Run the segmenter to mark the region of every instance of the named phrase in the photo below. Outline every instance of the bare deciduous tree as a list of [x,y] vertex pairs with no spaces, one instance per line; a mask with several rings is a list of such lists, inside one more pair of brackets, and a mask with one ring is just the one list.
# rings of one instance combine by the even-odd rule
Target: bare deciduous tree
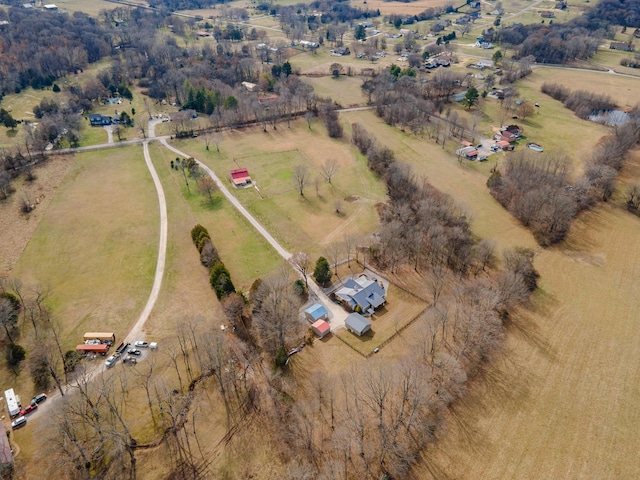
[[294,181],[295,185],[301,196],[304,196],[304,188],[309,184],[310,178],[310,174],[309,170],[307,166],[303,164],[296,166],[292,173],[292,177]]
[[321,171],[322,175],[329,184],[332,184],[332,179],[338,169],[337,161],[333,158],[328,158],[321,167]]

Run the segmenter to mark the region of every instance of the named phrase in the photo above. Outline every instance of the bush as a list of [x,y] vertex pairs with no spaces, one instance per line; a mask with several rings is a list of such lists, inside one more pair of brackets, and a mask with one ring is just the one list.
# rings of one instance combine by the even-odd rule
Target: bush
[[64,358],[64,366],[65,372],[69,373],[74,371],[76,366],[82,359],[82,354],[75,350],[70,350],[65,353]]
[[320,285],[324,286],[328,285],[331,279],[332,275],[329,263],[326,258],[322,256],[318,258],[313,274],[313,276]]
[[8,346],[7,353],[7,360],[8,364],[12,367],[16,366],[26,358],[26,353],[25,349],[21,346],[13,343]]
[[276,367],[284,367],[286,364],[288,358],[287,353],[284,347],[279,347],[276,352],[275,359],[275,363]]
[[197,249],[199,253],[203,253],[202,252],[204,246],[207,242],[211,242],[209,235],[206,231],[202,231],[196,240],[195,244]]
[[231,280],[230,274],[222,262],[218,260],[211,266],[210,282],[216,293],[217,298],[220,300],[232,293],[235,292],[235,288]]
[[199,224],[197,224],[192,228],[191,233],[191,237],[194,244],[197,245],[197,240],[201,234],[202,233],[204,232],[207,236],[208,237],[209,236],[208,232],[206,228]]
[[200,252],[200,260],[202,264],[206,267],[210,269],[215,261],[219,260],[219,256],[217,251],[210,240],[208,239],[204,244]]
[[293,286],[294,293],[305,300],[307,297],[307,293],[304,281],[302,279],[298,279],[294,281]]
[[15,312],[17,313],[19,312],[21,307],[21,303],[18,297],[15,295],[9,292],[2,292],[4,293],[0,293],[0,299],[4,298],[4,299],[8,300],[12,307]]

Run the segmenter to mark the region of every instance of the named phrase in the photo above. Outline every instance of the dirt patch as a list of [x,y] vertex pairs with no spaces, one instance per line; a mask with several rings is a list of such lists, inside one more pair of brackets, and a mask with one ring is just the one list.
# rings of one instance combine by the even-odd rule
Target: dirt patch
[[[5,201],[0,202],[0,275],[9,275],[23,252],[40,221],[44,216],[57,188],[65,177],[73,161],[73,156],[55,156],[36,168],[34,172],[37,178],[32,182],[27,182],[21,177],[14,181],[15,193]],[[27,199],[35,208],[28,214],[21,213],[21,206],[23,199]]]

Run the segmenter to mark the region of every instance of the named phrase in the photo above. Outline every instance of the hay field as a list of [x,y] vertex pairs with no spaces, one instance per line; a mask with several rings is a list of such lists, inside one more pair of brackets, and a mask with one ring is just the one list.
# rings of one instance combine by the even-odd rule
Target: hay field
[[517,84],[522,88],[531,87],[537,90],[541,95],[546,96],[539,91],[543,82],[560,83],[567,86],[572,90],[585,90],[611,96],[620,108],[635,106],[638,101],[640,89],[640,79],[626,76],[610,74],[605,72],[589,72],[582,70],[562,69],[547,67],[537,67],[532,74]]
[[111,330],[121,336],[138,313],[150,290],[157,253],[153,246],[157,245],[158,225],[158,210],[156,194],[144,163],[140,146],[123,149],[77,155],[73,165],[56,194],[13,272],[26,285],[42,284],[51,286],[53,290],[50,303],[54,316],[61,321],[65,349],[74,347],[85,330]]
[[[275,132],[270,126],[265,134],[260,127],[238,131],[225,132],[219,155],[213,146],[207,153],[201,140],[177,141],[178,148],[191,154],[211,167],[222,180],[228,178],[229,170],[240,167],[246,167],[259,189],[265,184],[265,191],[262,195],[255,188],[234,189],[233,192],[267,229],[290,251],[306,251],[313,256],[321,253],[328,244],[342,241],[345,234],[370,234],[377,228],[379,220],[373,205],[385,199],[385,190],[382,184],[367,168],[365,159],[356,152],[347,142],[348,134],[341,140],[329,139],[323,126],[315,119],[310,131],[304,119],[291,122],[291,129],[286,128],[286,123],[281,123]],[[300,196],[291,177],[292,169],[301,164],[306,165],[311,173],[312,184],[305,188],[305,196]],[[317,193],[312,181],[320,175],[320,167],[329,157],[336,161],[338,168],[331,185],[321,180]],[[341,203],[341,214],[335,212],[336,202]],[[274,181],[279,185],[271,189],[269,182]]]

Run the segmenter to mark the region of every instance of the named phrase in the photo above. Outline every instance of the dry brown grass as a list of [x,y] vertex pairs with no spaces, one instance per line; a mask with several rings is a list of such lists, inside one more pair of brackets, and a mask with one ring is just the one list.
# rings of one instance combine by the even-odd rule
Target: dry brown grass
[[[60,156],[55,156],[33,170],[37,178],[34,182],[27,182],[21,177],[14,181],[15,192],[7,200],[0,202],[0,275],[10,276],[13,268],[26,246],[39,223],[45,215],[57,189],[72,165],[72,157]],[[35,210],[26,215],[21,212],[21,203],[24,198],[29,198],[36,206]],[[39,203],[34,202],[39,198]]]
[[404,291],[391,283],[388,288],[386,305],[377,310],[369,319],[372,324],[371,330],[360,337],[343,328],[333,333],[343,341],[361,354],[367,356],[373,353],[374,349],[379,347],[393,337],[397,335],[420,315],[427,308],[427,303]]

